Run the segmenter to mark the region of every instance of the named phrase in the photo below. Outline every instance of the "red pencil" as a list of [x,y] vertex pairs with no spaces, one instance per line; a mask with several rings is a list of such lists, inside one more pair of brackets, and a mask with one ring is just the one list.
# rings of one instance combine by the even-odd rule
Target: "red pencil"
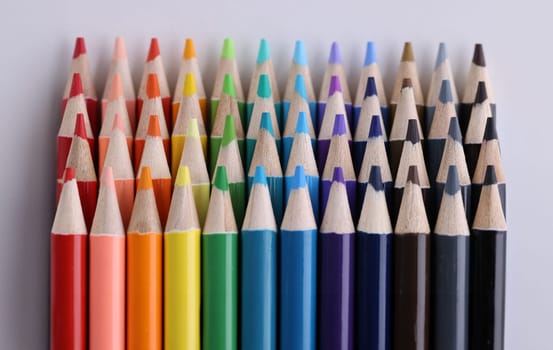
[[97,96],[92,75],[90,70],[84,38],[78,37],[76,40],[73,56],[70,68],[70,73],[64,91],[62,103],[62,114],[64,113],[68,100],[71,95],[73,75],[76,73],[80,74],[86,103],[86,108],[92,127],[93,135],[97,135],[99,127],[97,113]]
[[80,202],[74,168],[69,168],[65,170],[64,183],[51,232],[50,271],[50,349],[63,350],[86,350],[87,314],[87,251],[88,239],[86,227]]

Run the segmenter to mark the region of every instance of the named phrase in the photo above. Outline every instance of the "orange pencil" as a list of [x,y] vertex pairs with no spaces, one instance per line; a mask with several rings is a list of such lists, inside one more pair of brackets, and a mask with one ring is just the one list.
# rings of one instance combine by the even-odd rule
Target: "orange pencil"
[[206,95],[197,58],[193,39],[187,37],[182,55],[182,59],[173,96],[172,111],[172,125],[175,125],[176,119],[180,106],[182,96],[181,92],[185,83],[185,78],[188,73],[192,73],[195,78],[195,82],[197,90],[197,97],[200,105],[204,126],[206,123]]
[[102,123],[104,123],[107,105],[109,101],[112,87],[112,81],[116,74],[120,76],[122,88],[122,93],[126,107],[133,132],[136,127],[136,97],[135,90],[126,53],[124,39],[121,37],[116,37],[113,54],[103,94],[101,111],[102,113]]
[[89,350],[117,349],[124,349],[125,345],[125,231],[119,210],[113,175],[111,167],[106,166],[102,174],[97,207],[90,234],[89,269],[90,274],[89,297]]
[[159,117],[159,122],[161,134],[164,142],[165,152],[168,159],[170,154],[169,140],[170,134],[168,126],[166,122],[166,116],[164,111],[162,99],[160,93],[160,86],[158,80],[158,76],[155,74],[149,74],[147,82],[147,92],[148,98],[143,103],[142,111],[139,115],[138,123],[135,135],[134,154],[134,159],[135,171],[137,171],[142,154],[147,133],[150,116],[155,115]]
[[124,127],[120,115],[116,115],[114,121],[112,131],[110,135],[110,140],[105,159],[104,166],[111,166],[114,177],[115,187],[124,227],[127,228],[132,211],[134,201],[135,189],[135,181],[133,167],[127,145],[127,140],[124,131]]
[[[90,228],[92,223],[96,206],[97,196],[97,180],[89,144],[86,138],[85,123],[83,114],[78,114],[73,138],[67,159],[66,167],[74,168],[83,212],[87,228]],[[61,191],[61,187],[59,187],[58,196]]]
[[154,192],[160,219],[163,226],[163,228],[167,219],[170,203],[172,190],[171,175],[167,159],[164,153],[159,124],[159,120],[157,116],[151,116],[148,128],[148,133],[147,135],[142,158],[137,175],[137,181],[141,176],[141,170],[145,167],[149,167],[151,170]]
[[150,168],[146,166],[142,170],[137,190],[136,198],[127,235],[127,282],[126,289],[127,303],[126,326],[127,348],[132,349],[162,350],[162,344],[162,258],[163,249],[162,242],[162,229],[155,201]]
[[57,137],[57,166],[56,179],[61,180],[64,172],[68,154],[71,144],[75,127],[76,119],[78,114],[83,114],[85,122],[86,132],[87,138],[90,144],[90,148],[94,157],[95,145],[95,140],[86,108],[86,104],[83,93],[81,78],[79,74],[75,73],[73,76],[72,84],[70,92],[70,96],[67,102],[65,110],[63,114]]
[[140,116],[145,102],[149,97],[148,87],[147,87],[150,74],[156,74],[159,82],[159,93],[160,95],[164,113],[165,123],[170,129],[171,125],[171,97],[167,78],[161,57],[157,38],[152,38],[141,81],[139,87],[137,102],[137,115]]
[[76,40],[73,56],[70,68],[70,73],[64,91],[62,103],[62,115],[64,112],[71,94],[73,77],[76,72],[81,76],[86,108],[91,124],[93,132],[93,135],[97,135],[99,127],[97,113],[97,96],[92,75],[90,70],[84,38],[78,37]]
[[124,98],[121,77],[119,73],[115,73],[112,79],[112,84],[109,97],[106,108],[106,113],[103,117],[98,140],[98,167],[99,173],[102,173],[106,153],[108,148],[110,135],[113,128],[115,117],[119,114],[127,140],[129,154],[132,154],[133,144],[133,131],[127,110]]

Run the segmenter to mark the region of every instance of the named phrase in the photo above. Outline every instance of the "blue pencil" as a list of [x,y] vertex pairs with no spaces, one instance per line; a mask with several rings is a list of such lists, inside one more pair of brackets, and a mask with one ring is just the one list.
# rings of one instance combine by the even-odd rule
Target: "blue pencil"
[[277,310],[276,306],[277,296],[277,228],[273,212],[267,181],[263,166],[256,167],[252,188],[240,237],[242,258],[241,265],[241,350],[276,350],[277,338]]
[[319,189],[320,179],[318,171],[312,146],[312,140],[308,132],[308,118],[305,113],[301,112],[297,120],[296,131],[294,136],[288,163],[285,169],[285,176],[284,180],[285,186],[285,207],[286,207],[290,193],[294,185],[294,173],[297,166],[300,165],[303,167],[313,209],[315,220],[319,223]]
[[292,349],[315,350],[316,346],[316,318],[317,254],[317,226],[314,218],[304,173],[303,167],[297,166],[295,173],[295,179],[281,227],[280,244],[280,349]]
[[263,166],[266,172],[269,191],[271,196],[273,210],[277,224],[281,223],[284,208],[283,205],[283,197],[284,193],[283,184],[283,176],[271,121],[270,113],[264,112],[261,117],[261,121],[256,145],[251,164],[248,173],[248,193],[252,193],[251,192],[257,166]]

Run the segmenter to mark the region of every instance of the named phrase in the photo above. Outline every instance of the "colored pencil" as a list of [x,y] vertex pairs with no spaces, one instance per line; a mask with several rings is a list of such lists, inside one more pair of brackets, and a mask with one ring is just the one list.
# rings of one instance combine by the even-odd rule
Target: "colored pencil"
[[206,95],[199,65],[196,53],[194,42],[192,38],[187,38],[185,42],[176,85],[174,91],[172,105],[172,125],[175,125],[176,119],[180,106],[182,96],[181,92],[185,83],[185,78],[188,73],[192,74],[195,79],[196,90],[198,101],[199,102],[204,124],[205,125],[207,121],[206,100]]
[[317,139],[312,119],[303,75],[296,75],[295,90],[288,107],[288,114],[285,118],[283,124],[285,125],[282,136],[282,148],[283,168],[286,169],[298,121],[300,112],[306,114],[307,130],[310,136],[313,149],[316,147],[316,139]]
[[129,154],[133,153],[134,138],[133,137],[134,132],[128,115],[122,88],[121,77],[117,72],[112,78],[112,84],[108,101],[107,102],[105,110],[106,113],[102,115],[102,124],[100,130],[98,141],[98,169],[100,174],[102,172],[111,134],[116,116],[118,115],[121,120],[121,124],[127,140],[128,150]]
[[416,119],[410,119],[408,125],[406,139],[404,143],[401,157],[396,177],[395,178],[393,200],[394,206],[391,217],[393,223],[397,219],[408,178],[412,166],[416,167],[418,182],[418,187],[420,188],[427,213],[428,213],[432,200],[430,197],[430,183],[427,171],[418,127]]
[[335,167],[327,206],[319,232],[319,290],[318,339],[319,348],[332,350],[345,349],[353,349],[354,319],[354,304],[355,230],[348,203],[348,196],[343,172],[341,167]]
[[103,92],[101,112],[102,118],[102,123],[104,123],[107,107],[113,87],[113,80],[117,74],[119,76],[121,89],[123,98],[126,108],[133,133],[136,128],[137,123],[136,118],[136,94],[126,52],[125,43],[123,37],[116,37],[113,53],[105,85]]
[[225,167],[218,167],[216,171],[214,185],[210,200],[209,207],[202,237],[202,315],[203,319],[202,338],[202,348],[206,350],[237,350],[238,324],[238,316],[237,312],[238,296],[238,230],[234,218]]
[[193,197],[189,169],[185,166],[181,166],[178,170],[164,236],[164,346],[166,350],[180,349],[184,348],[194,350],[199,350],[201,341],[200,336],[200,291],[201,287],[200,226]]
[[493,165],[499,194],[504,216],[506,216],[506,188],[505,177],[501,157],[500,148],[496,126],[495,118],[488,118],[483,141],[475,171],[472,180],[472,190],[471,194],[472,202],[471,206],[473,217],[477,209],[483,185],[485,184],[485,177],[488,166]]
[[87,261],[88,239],[86,226],[80,202],[74,169],[67,168],[64,175],[64,184],[56,212],[50,236],[50,348],[64,350],[86,350],[87,334]]
[[280,302],[280,334],[279,343],[281,349],[297,349],[316,350],[316,308],[317,302],[316,298],[317,274],[317,225],[314,218],[311,203],[302,165],[296,167],[295,174],[295,180],[290,195],[281,227],[279,260],[280,274],[279,292]]
[[210,153],[209,160],[209,169],[211,173],[214,173],[219,150],[224,130],[226,119],[229,114],[233,117],[237,141],[242,161],[245,161],[245,147],[244,143],[245,133],[241,120],[238,104],[236,97],[233,78],[231,74],[226,74],[224,78],[223,89],[219,99],[217,111],[211,127],[211,135],[209,139],[209,149]]
[[434,185],[431,187],[433,194],[432,198],[436,218],[442,200],[442,196],[447,181],[448,169],[452,166],[456,167],[460,189],[459,191],[463,202],[464,208],[467,218],[467,222],[471,222],[471,180],[468,171],[462,144],[461,132],[457,118],[450,118],[449,130],[440,164],[438,170]]
[[204,159],[207,155],[207,134],[202,115],[201,108],[198,98],[195,82],[195,78],[192,73],[188,73],[185,78],[184,87],[182,91],[182,97],[180,101],[180,108],[176,117],[171,137],[171,154],[172,160],[171,162],[172,176],[175,177],[178,169],[186,137],[186,129],[189,123],[187,122],[191,119],[196,119],[197,121]]
[[88,60],[88,56],[86,48],[84,37],[77,37],[76,40],[68,78],[64,90],[62,104],[62,115],[64,114],[67,107],[68,100],[72,97],[74,75],[78,73],[82,81],[82,93],[84,97],[85,106],[92,130],[92,135],[97,135],[99,129],[98,106],[97,96]]
[[152,74],[148,76],[147,87],[147,97],[149,98],[143,100],[141,111],[135,135],[134,146],[134,159],[135,171],[138,171],[138,167],[140,163],[147,136],[148,126],[150,121],[150,117],[153,115],[158,116],[161,135],[163,141],[166,157],[170,160],[170,132],[168,127],[163,109],[157,75]]
[[81,79],[79,74],[74,74],[72,84],[70,96],[67,102],[66,106],[57,135],[57,163],[56,180],[62,180],[67,160],[67,158],[72,141],[74,133],[77,117],[81,113],[84,119],[86,132],[86,137],[89,143],[91,152],[95,153],[95,141],[92,127],[86,110],[86,106],[82,86]]
[[444,103],[442,97],[443,85],[443,81],[449,81],[449,91],[448,102],[450,101],[455,106],[455,115],[457,115],[459,100],[449,59],[445,43],[441,42],[439,46],[434,69],[431,77],[430,86],[428,90],[425,111],[425,133],[428,137],[430,131],[437,106]]
[[290,194],[294,186],[294,175],[296,167],[300,165],[303,167],[306,181],[311,200],[314,217],[316,222],[319,222],[319,191],[320,179],[312,146],[312,140],[308,131],[308,118],[305,113],[300,112],[298,118],[295,132],[288,163],[285,172],[284,184],[285,188],[285,196],[284,207],[286,207],[289,199]]
[[495,117],[496,113],[496,109],[495,96],[487,68],[482,44],[476,43],[474,49],[473,58],[465,82],[465,86],[460,106],[460,124],[463,135],[466,135],[466,133],[475,100],[475,98],[478,94],[478,85],[482,82],[486,85],[489,102],[492,115]]
[[380,176],[384,187],[383,190],[385,194],[388,212],[392,211],[392,200],[393,180],[386,152],[381,119],[377,116],[372,116],[371,125],[369,131],[369,137],[367,142],[361,167],[358,177],[358,195],[357,199],[358,203],[363,203],[364,201],[366,190],[369,184],[372,168],[376,166],[380,168]]
[[91,227],[96,207],[98,190],[97,181],[94,165],[89,143],[86,138],[86,129],[83,115],[79,113],[75,126],[75,131],[67,159],[66,167],[70,167],[74,169],[82,207],[87,228]]
[[333,93],[332,84],[332,77],[336,76],[339,82],[343,96],[343,102],[349,126],[351,126],[352,106],[352,101],[346,76],[345,70],[342,63],[342,58],[340,48],[338,42],[333,42],[331,48],[320,91],[317,109],[318,115],[317,119],[318,121],[317,131],[321,129],[322,122],[325,115],[325,110],[329,100]]
[[151,115],[144,150],[139,169],[136,175],[138,183],[141,177],[141,172],[144,167],[149,167],[151,172],[152,180],[156,203],[162,227],[164,227],[167,220],[171,199],[172,185],[172,179],[171,174],[163,148],[159,124],[159,119],[155,116]]
[[386,146],[387,147],[386,125],[383,118],[376,88],[376,82],[373,77],[369,77],[366,83],[365,99],[363,100],[361,108],[358,112],[356,122],[356,126],[353,138],[352,149],[352,156],[356,173],[359,173],[363,160],[367,142],[370,132],[370,128],[372,123],[372,119],[376,117],[380,119],[380,135],[383,139]]
[[404,79],[410,79],[413,92],[414,102],[416,105],[417,115],[424,131],[424,98],[418,74],[413,48],[411,42],[405,42],[400,63],[396,75],[392,91],[390,102],[390,125],[393,125],[397,107],[401,98],[401,93],[404,88]]
[[[159,86],[157,95],[160,99],[163,111],[164,120],[168,130],[172,130],[171,117],[171,96],[166,74],[161,56],[157,38],[152,38],[151,41],[142,76],[137,96],[137,115],[142,117],[142,110],[144,105],[147,100],[152,98],[148,84],[150,79],[150,75],[153,74],[157,76]],[[145,115],[148,116],[153,113],[150,112]],[[157,112],[161,116],[161,112]]]
[[257,166],[255,172],[254,181],[250,195],[240,239],[241,265],[241,350],[256,350],[260,349],[277,350],[277,230],[277,226],[273,213],[267,180],[263,166]]
[[[365,101],[369,95],[366,93],[369,91],[375,91],[370,96],[374,95],[378,97],[380,111],[377,115],[381,115],[383,120],[383,130],[387,132],[389,130],[388,115],[388,105],[381,72],[377,62],[377,56],[374,42],[370,41],[367,42],[363,68],[360,74],[353,109],[353,129],[356,130],[358,126],[359,117]],[[374,84],[374,88],[368,88],[369,80],[372,79]]]
[[504,349],[505,295],[506,245],[507,227],[501,201],[495,169],[492,164],[486,167],[486,173],[478,206],[472,227],[470,252],[471,256],[470,267],[470,274],[469,339],[469,349]]
[[281,103],[280,94],[274,69],[268,42],[264,37],[260,42],[255,67],[250,82],[248,92],[246,108],[247,110],[247,120],[249,120],[252,112],[254,103],[257,97],[257,87],[258,89],[260,75],[265,74],[268,76],[271,88],[273,101],[277,120],[279,124],[279,129],[283,129],[284,125],[281,115]]
[[[229,190],[233,207],[234,216],[238,227],[241,227],[246,209],[247,197],[246,177],[244,172],[234,126],[235,120],[233,116],[228,115],[226,121],[220,149],[217,160],[216,167],[224,166],[227,171]],[[215,181],[215,175],[211,180]]]
[[126,299],[126,343],[128,349],[162,349],[162,338],[163,328],[162,324],[163,304],[162,282],[163,278],[163,251],[162,228],[157,209],[151,175],[149,166],[145,166],[141,170],[140,179],[137,186],[137,191],[132,214],[127,234],[127,258],[126,262],[127,272]]
[[431,296],[433,301],[432,314],[432,337],[431,341],[435,349],[468,350],[468,333],[469,273],[469,229],[464,208],[456,165],[451,165],[448,172],[447,179],[432,240],[432,285]]
[[121,216],[118,203],[112,168],[107,165],[102,174],[97,206],[90,234],[90,254],[89,269],[90,273],[89,300],[90,319],[89,332],[89,350],[100,350],[112,348],[117,348],[121,349],[125,347],[125,260],[125,230]]
[[381,168],[379,165],[372,165],[370,172],[369,179],[357,228],[356,241],[356,274],[355,278],[356,304],[355,313],[356,339],[357,349],[390,349],[391,340],[391,321],[392,297],[391,293],[392,267],[392,227],[389,214]]
[[257,166],[263,166],[266,172],[268,185],[275,217],[277,224],[281,224],[284,208],[284,202],[283,197],[284,193],[283,182],[283,175],[273,129],[273,122],[274,120],[268,112],[264,112],[261,116],[261,120],[257,140],[253,154],[251,165],[248,172],[248,192],[250,194],[255,174],[255,170]]
[[[346,111],[339,77],[337,76],[333,76],[330,81],[329,90],[330,88],[329,96],[325,107],[325,111],[321,118],[319,118],[319,130],[317,142],[317,161],[319,172],[323,171],[325,165],[332,136],[333,127],[335,123],[336,115],[340,114],[345,116]],[[349,141],[351,142],[352,137],[348,122],[346,124],[346,133]]]
[[288,76],[282,103],[282,107],[283,125],[286,125],[286,119],[288,115],[291,102],[296,90],[296,80],[298,75],[303,76],[304,85],[313,125],[317,127],[317,113],[316,109],[317,105],[316,96],[314,90],[308,63],[307,55],[304,42],[301,40],[297,40],[295,44],[291,66],[288,72]]
[[335,167],[341,167],[343,171],[345,184],[347,190],[349,206],[352,216],[355,221],[358,213],[356,204],[357,200],[357,194],[356,190],[357,184],[355,172],[353,166],[346,130],[347,123],[344,115],[338,114],[335,119],[333,134],[329,149],[328,156],[321,178],[321,188],[320,209],[321,217],[324,217],[326,207],[330,192],[334,170]]
[[198,121],[195,119],[190,119],[187,129],[187,133],[184,148],[180,162],[180,166],[188,166],[190,171],[191,183],[193,193],[196,207],[201,227],[203,227],[208,209],[210,194],[210,180],[205,159],[202,154],[202,146],[200,141],[200,137],[198,129]]
[[248,119],[248,125],[246,137],[246,156],[245,169],[250,169],[254,151],[256,147],[256,143],[259,132],[260,124],[263,114],[268,113],[271,121],[275,140],[280,155],[281,143],[281,136],[279,124],[279,120],[277,118],[272,97],[272,92],[268,75],[262,74],[259,78],[259,82],[257,92],[257,96],[255,100],[251,114]]
[[120,115],[116,115],[114,121],[109,144],[104,162],[104,166],[110,166],[112,169],[117,196],[118,204],[125,229],[127,228],[131,217],[134,200],[135,190],[135,181],[133,168],[128,148],[128,144],[123,125]]
[[470,176],[473,176],[476,165],[480,152],[481,145],[483,141],[486,126],[488,119],[493,118],[490,102],[488,97],[486,84],[483,82],[479,82],[477,91],[466,129],[464,140],[464,149]]
[[225,38],[224,40],[220,58],[214,83],[210,103],[210,109],[211,121],[210,125],[214,125],[214,121],[218,108],[218,106],[222,93],[225,74],[229,74],[233,77],[234,81],[235,94],[240,115],[241,124],[246,128],[246,103],[235,55],[234,41],[230,38]]
[[418,129],[420,138],[424,139],[421,125],[417,113],[412,83],[411,79],[405,79],[403,83],[403,87],[401,91],[399,99],[395,108],[394,118],[391,122],[392,127],[389,136],[389,146],[390,150],[389,154],[390,168],[394,177],[396,175],[404,144],[406,137],[409,120],[417,120]]
[[394,232],[392,285],[394,289],[393,296],[392,334],[394,334],[392,345],[394,350],[419,349],[429,349],[429,317],[430,305],[429,301],[430,273],[430,228],[426,216],[421,188],[419,182],[419,172],[416,165],[412,165],[409,169],[403,198]]

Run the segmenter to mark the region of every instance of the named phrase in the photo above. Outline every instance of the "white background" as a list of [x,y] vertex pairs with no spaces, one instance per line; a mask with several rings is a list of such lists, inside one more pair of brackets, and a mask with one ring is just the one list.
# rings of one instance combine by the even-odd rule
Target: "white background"
[[547,1],[468,0],[451,2],[435,0],[401,2],[388,0],[347,2],[281,0],[277,1],[229,0],[217,3],[210,1],[152,1],[153,7],[144,1],[49,1],[7,1],[0,14],[0,116],[1,120],[0,175],[0,347],[4,349],[45,349],[48,343],[49,305],[49,234],[54,213],[55,141],[60,118],[60,103],[76,36],[85,36],[97,89],[101,96],[115,36],[125,36],[135,85],[139,80],[150,37],[157,35],[171,86],[174,82],[185,37],[194,37],[206,87],[210,93],[223,37],[234,37],[243,85],[248,87],[260,37],[265,37],[269,40],[282,92],[295,39],[305,39],[314,81],[318,90],[331,41],[340,42],[351,89],[355,90],[367,40],[375,40],[388,94],[395,74],[404,40],[412,40],[423,86],[427,90],[439,40],[447,43],[458,90],[462,89],[475,41],[483,43],[498,106],[498,126],[508,184],[508,243],[506,349],[550,349],[553,313],[553,250],[551,170],[551,131],[553,124],[550,106],[552,76],[551,67],[551,10],[545,8]]

